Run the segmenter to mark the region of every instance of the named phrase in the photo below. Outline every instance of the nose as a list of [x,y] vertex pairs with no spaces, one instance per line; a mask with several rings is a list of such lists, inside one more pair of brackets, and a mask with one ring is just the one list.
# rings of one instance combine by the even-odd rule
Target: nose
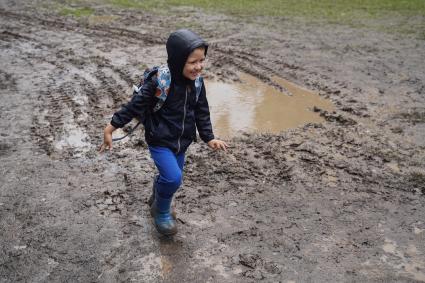
[[196,70],[201,70],[203,67],[203,62],[199,61],[201,62],[197,62],[195,65]]

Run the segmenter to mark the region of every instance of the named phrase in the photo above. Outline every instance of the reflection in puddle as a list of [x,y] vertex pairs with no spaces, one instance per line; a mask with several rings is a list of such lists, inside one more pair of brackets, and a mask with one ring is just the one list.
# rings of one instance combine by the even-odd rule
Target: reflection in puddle
[[84,141],[87,139],[87,135],[79,128],[75,126],[71,125],[67,125],[66,129],[65,130],[66,135],[63,136],[55,145],[55,146],[58,150],[62,150],[66,147],[79,148],[85,148],[87,151],[90,144],[90,143]]
[[239,132],[279,133],[279,132],[311,122],[321,122],[324,120],[319,115],[310,110],[315,106],[328,111],[333,109],[332,103],[322,98],[318,95],[310,91],[301,88],[281,78],[272,78],[275,82],[285,87],[292,95],[285,95],[273,87],[262,82],[253,76],[241,72],[240,76],[242,83],[236,83],[232,84],[213,81],[206,81],[207,94],[210,107],[212,122],[217,136],[224,137],[229,137],[234,136]]

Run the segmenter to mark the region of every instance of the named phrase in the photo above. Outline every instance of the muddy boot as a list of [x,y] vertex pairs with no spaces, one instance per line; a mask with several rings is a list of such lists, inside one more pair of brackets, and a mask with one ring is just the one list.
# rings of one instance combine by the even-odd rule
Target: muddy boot
[[155,198],[151,207],[151,214],[154,218],[155,226],[158,232],[164,235],[170,236],[177,233],[177,225],[176,221],[171,214],[171,207],[172,197],[168,198],[164,198],[160,196],[160,195],[156,193]]
[[[151,208],[155,199],[155,185],[159,177],[159,175],[156,175],[154,178],[152,187],[152,191],[151,195],[148,200],[148,204]],[[176,221],[177,217],[176,213],[173,207],[171,209],[171,214],[172,216]]]

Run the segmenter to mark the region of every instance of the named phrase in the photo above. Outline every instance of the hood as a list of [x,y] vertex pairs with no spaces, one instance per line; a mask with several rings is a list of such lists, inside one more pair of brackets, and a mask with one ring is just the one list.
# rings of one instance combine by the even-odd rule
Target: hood
[[199,47],[205,47],[205,56],[207,52],[208,45],[202,38],[195,33],[189,30],[185,29],[180,29],[170,34],[170,35],[167,41],[166,46],[168,57],[167,63],[171,73],[171,77],[173,82],[177,84],[187,84],[191,82],[189,79],[185,78],[182,73],[184,66],[188,57],[193,50]]

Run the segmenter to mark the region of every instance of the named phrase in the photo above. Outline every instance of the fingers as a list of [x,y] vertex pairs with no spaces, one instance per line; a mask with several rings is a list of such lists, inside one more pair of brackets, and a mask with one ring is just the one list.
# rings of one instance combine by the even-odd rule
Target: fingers
[[99,151],[99,153],[102,153],[103,152],[108,148],[110,152],[112,150],[112,146],[113,145],[104,143],[100,146]]
[[210,146],[213,150],[220,150],[227,151],[228,146],[225,142],[217,140],[217,141],[212,142]]
[[222,150],[227,151],[227,144],[225,142],[221,142],[219,145],[219,148]]
[[226,152],[228,147],[229,147],[228,144],[223,141],[222,144],[223,142],[223,148]]

